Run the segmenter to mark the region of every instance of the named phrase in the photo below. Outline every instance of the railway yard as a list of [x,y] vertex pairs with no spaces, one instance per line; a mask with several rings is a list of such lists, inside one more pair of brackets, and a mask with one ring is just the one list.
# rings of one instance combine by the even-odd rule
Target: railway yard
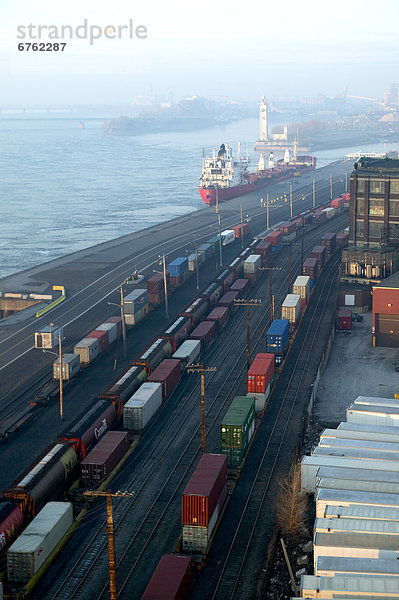
[[[264,412],[256,417],[256,430],[242,468],[235,472],[229,471],[227,504],[201,569],[194,574],[190,598],[246,599],[260,597],[264,589],[265,560],[276,531],[274,512],[279,476],[287,471],[295,451],[300,447],[305,426],[305,414],[315,376],[335,318],[340,252],[336,252],[322,269],[296,333],[291,337],[290,348]],[[181,494],[201,455],[200,377],[194,373],[183,373],[180,383],[162,405],[139,439],[135,435],[136,446],[111,483],[110,489],[134,492],[134,497],[114,499],[117,598],[137,599],[141,597],[163,554],[181,550]],[[82,410],[86,408],[149,347],[199,294],[194,275],[169,297],[169,319],[165,321],[165,308],[162,304],[153,309],[148,317],[133,328],[127,336],[127,360],[122,359],[122,342],[113,345],[67,387],[64,398],[65,422],[60,422],[57,400],[35,411],[32,420],[10,437],[1,448],[2,461],[7,467],[0,473],[0,488],[4,489],[37,459]],[[71,598],[99,599],[108,597],[108,553],[105,502],[99,498],[85,513],[80,524],[31,593],[32,598],[61,600]],[[206,452],[220,453],[220,422],[234,396],[245,396],[247,371],[247,325],[244,307],[231,304],[228,321],[211,343],[201,351],[201,363],[217,370],[205,375]],[[261,304],[250,308],[250,338],[251,362],[258,352],[265,352],[265,334],[274,317],[279,318],[282,304],[296,277],[302,273],[302,262],[325,234],[343,231],[348,223],[348,212],[344,211],[326,221],[300,231],[303,235],[280,247],[270,263],[272,268],[274,316],[270,314],[269,273],[265,272],[245,293],[244,299],[261,299]],[[15,333],[20,349],[1,354],[3,374],[8,374],[8,381],[3,385],[0,421],[25,404],[47,377],[50,357],[40,354],[32,374],[16,384],[17,355],[26,341]],[[116,282],[120,285],[121,266],[116,275],[104,284],[105,289],[92,293],[91,304],[96,303],[96,313],[84,312],[86,297],[80,299],[79,316],[76,303],[62,322],[73,319],[66,332],[65,348],[71,347],[88,330],[113,314],[107,300],[117,301]],[[218,253],[200,268],[200,289],[204,290],[240,253],[256,236],[265,237],[265,210],[259,211],[259,197],[247,209],[251,234],[223,248],[223,269],[219,263]],[[277,203],[270,212],[272,228],[289,218],[289,205]],[[312,206],[311,184],[303,182],[301,199],[294,208],[294,215]],[[345,191],[344,170],[348,164],[336,166],[335,196]],[[85,503],[79,492],[72,490],[63,497],[73,502],[76,516]],[[329,184],[323,184],[318,194],[318,205],[328,202],[330,194]],[[148,249],[143,275],[150,277],[155,256]],[[224,208],[226,221],[238,221],[232,207]],[[200,244],[216,232],[201,222],[204,232]],[[27,345],[21,364],[29,363],[30,350]],[[2,333],[0,341],[4,349],[4,340],[15,332]],[[175,255],[182,256],[182,245],[175,245]],[[35,324],[27,321],[25,332],[30,331]],[[95,282],[105,275],[94,273]],[[67,308],[57,307],[58,315]],[[139,260],[133,262],[141,270]]]

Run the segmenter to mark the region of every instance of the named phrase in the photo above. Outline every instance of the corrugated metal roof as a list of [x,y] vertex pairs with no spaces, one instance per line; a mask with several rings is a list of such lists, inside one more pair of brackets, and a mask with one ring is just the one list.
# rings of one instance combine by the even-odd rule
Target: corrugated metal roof
[[[379,594],[384,595],[385,600],[385,594],[394,598],[399,598],[399,589],[396,577],[382,577],[378,578],[365,576],[353,577],[348,576],[326,577],[320,577],[307,575],[303,575],[301,579],[301,588],[302,596],[305,597],[308,591],[312,593],[312,597],[320,597],[322,595],[314,596],[314,592],[317,590],[329,592],[348,592],[360,594],[372,595]],[[343,598],[341,593],[340,598]]]
[[345,518],[336,518],[316,518],[314,526],[315,531],[322,533],[344,532],[359,533],[365,533],[379,535],[390,535],[399,536],[399,521],[365,519]]

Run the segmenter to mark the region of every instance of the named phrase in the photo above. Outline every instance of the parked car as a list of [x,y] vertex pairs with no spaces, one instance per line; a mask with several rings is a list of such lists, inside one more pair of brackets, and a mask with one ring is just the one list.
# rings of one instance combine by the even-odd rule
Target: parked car
[[357,313],[352,313],[352,321],[355,322],[363,322],[363,316]]

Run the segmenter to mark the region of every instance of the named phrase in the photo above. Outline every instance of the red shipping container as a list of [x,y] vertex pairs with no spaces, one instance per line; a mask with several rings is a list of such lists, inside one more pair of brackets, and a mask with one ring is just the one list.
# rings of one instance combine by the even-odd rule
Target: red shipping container
[[267,237],[266,240],[270,242],[272,246],[276,247],[277,246],[282,242],[282,231],[279,230],[271,232]]
[[223,306],[219,307],[215,307],[209,314],[207,318],[208,321],[215,321],[220,329],[222,328],[226,321],[228,316],[228,308]]
[[229,291],[231,292],[234,291],[238,291],[240,296],[248,289],[250,284],[247,278],[240,278],[242,279],[237,279],[231,286]]
[[116,466],[129,449],[128,432],[108,431],[89,454],[87,454],[81,464],[81,476],[83,487],[92,487],[97,485],[106,478]]
[[218,306],[226,306],[229,308],[234,305],[234,300],[240,295],[240,291],[227,291],[220,299],[218,303]]
[[305,298],[301,298],[301,312],[302,312],[304,308],[305,308],[307,303],[307,299]]
[[312,250],[311,255],[312,258],[316,258],[319,260],[319,264],[320,268],[323,268],[325,264],[326,260],[326,250],[325,246],[314,246]]
[[336,249],[336,234],[334,233],[326,233],[321,239],[321,245],[326,247],[326,260],[330,260],[329,259],[334,253]]
[[203,321],[197,325],[197,326],[192,332],[188,338],[191,339],[201,340],[202,345],[205,346],[209,344],[215,336],[216,332],[216,325],[215,321]]
[[245,237],[250,232],[250,228],[249,223],[242,223],[231,228],[235,233],[235,239],[240,239],[238,238]]
[[296,224],[293,220],[292,222],[287,222],[282,224],[279,229],[282,231],[283,235],[289,235],[295,232],[296,230]]
[[163,274],[161,273],[155,273],[153,276],[148,279],[146,284],[148,293],[157,293],[159,289],[164,288],[164,281]]
[[115,323],[117,324],[118,336],[122,334],[122,321],[121,317],[116,316],[112,316],[105,321],[105,323]]
[[155,306],[162,303],[163,302],[165,297],[164,294],[165,293],[152,293],[152,292],[148,294],[148,301],[150,304]]
[[337,248],[340,248],[345,247],[348,245],[349,237],[349,233],[338,233],[336,236],[336,242]]
[[259,353],[255,358],[247,374],[247,393],[257,393],[264,394],[273,376],[275,364],[275,358],[274,354],[266,353]]
[[226,494],[227,464],[227,456],[218,454],[204,454],[183,492],[182,499],[182,525],[192,525],[208,527],[210,521],[222,495]]
[[176,359],[164,359],[146,380],[149,382],[157,382],[162,384],[162,395],[163,399],[167,398],[173,391],[181,377],[181,361]]
[[100,352],[104,351],[108,346],[108,331],[99,331],[95,330],[90,333],[85,337],[90,338],[97,338],[99,342],[99,344]]
[[16,537],[22,527],[24,520],[24,515],[19,506],[11,502],[0,502],[0,551],[10,544]]
[[170,276],[170,286],[173,288],[177,288],[181,286],[184,282],[185,281],[184,274],[184,273],[180,275],[175,277],[174,276]]
[[338,329],[341,330],[351,330],[352,328],[352,310],[342,309],[338,311],[338,315],[337,319],[338,323]]
[[142,597],[142,600],[186,600],[189,594],[191,582],[191,557],[172,554],[170,555],[163,555]]
[[272,246],[270,242],[271,241],[263,240],[256,246],[255,251],[255,253],[261,255],[262,263],[263,267],[267,265],[272,253]]
[[316,258],[307,258],[304,262],[302,271],[303,275],[307,275],[311,278],[310,279],[314,281],[317,277],[318,265],[318,259]]

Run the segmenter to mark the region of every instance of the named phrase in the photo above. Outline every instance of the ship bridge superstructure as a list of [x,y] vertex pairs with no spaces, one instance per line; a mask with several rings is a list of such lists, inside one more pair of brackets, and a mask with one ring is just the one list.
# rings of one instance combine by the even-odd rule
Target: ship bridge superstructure
[[209,188],[213,189],[220,188],[228,188],[246,183],[248,176],[247,168],[249,163],[249,158],[240,156],[240,144],[238,148],[237,158],[233,157],[230,147],[226,144],[221,144],[220,148],[217,155],[213,151],[213,156],[208,158],[203,158],[202,174],[200,180],[200,186],[204,188]]

